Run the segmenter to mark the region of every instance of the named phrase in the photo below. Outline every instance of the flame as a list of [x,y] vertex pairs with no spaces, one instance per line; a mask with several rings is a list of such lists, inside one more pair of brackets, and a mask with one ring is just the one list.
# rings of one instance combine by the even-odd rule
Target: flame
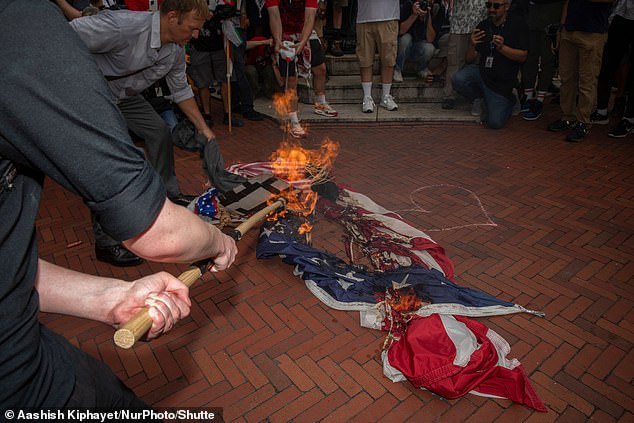
[[398,313],[407,314],[415,311],[419,309],[422,305],[422,301],[416,294],[412,287],[408,290],[393,290],[391,297],[387,299],[391,309]]
[[[302,147],[297,141],[283,142],[275,152],[270,157],[273,169],[273,174],[277,177],[292,184],[295,189],[284,191],[281,195],[287,199],[287,209],[305,216],[310,215],[314,210],[318,197],[317,193],[311,190],[311,184],[317,181],[323,181],[331,170],[338,152],[338,143],[325,139],[319,150],[309,150]],[[302,230],[309,232],[312,228],[310,224],[306,223]],[[269,201],[276,201],[275,197]],[[280,216],[273,216],[274,220]]]
[[300,234],[304,234],[309,232],[312,231],[313,227],[309,222],[305,222],[299,227],[298,232]]
[[[295,89],[289,89],[283,93],[277,93],[273,95],[273,105],[282,123],[282,130],[287,134],[290,129],[291,123],[289,117],[292,110],[297,110],[298,97]],[[306,130],[305,126],[303,129]]]

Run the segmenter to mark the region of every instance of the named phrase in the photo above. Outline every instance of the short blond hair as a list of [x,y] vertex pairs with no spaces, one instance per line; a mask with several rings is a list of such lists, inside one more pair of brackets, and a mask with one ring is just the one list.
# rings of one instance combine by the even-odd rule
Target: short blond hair
[[208,4],[207,0],[163,0],[160,6],[160,13],[164,15],[171,11],[177,12],[180,21],[182,15],[191,11],[195,11],[204,20],[209,14]]

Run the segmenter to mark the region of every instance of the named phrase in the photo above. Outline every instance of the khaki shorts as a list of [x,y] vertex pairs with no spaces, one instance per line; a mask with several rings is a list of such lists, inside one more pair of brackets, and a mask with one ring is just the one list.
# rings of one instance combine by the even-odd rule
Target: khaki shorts
[[359,23],[356,26],[357,40],[356,53],[359,61],[360,67],[369,67],[373,64],[375,53],[378,51],[381,67],[390,67],[395,65],[397,53],[397,44],[399,23],[396,19],[390,21]]
[[342,7],[347,7],[348,5],[348,0],[334,0],[333,3],[333,5]]

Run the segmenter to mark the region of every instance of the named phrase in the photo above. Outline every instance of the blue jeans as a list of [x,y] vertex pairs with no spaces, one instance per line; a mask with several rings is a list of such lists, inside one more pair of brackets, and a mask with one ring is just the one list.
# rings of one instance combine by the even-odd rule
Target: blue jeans
[[160,113],[161,118],[164,120],[171,132],[174,128],[178,123],[178,120],[174,111],[170,109]]
[[398,50],[395,69],[402,71],[406,61],[413,61],[416,65],[416,72],[418,73],[426,69],[429,61],[433,56],[435,49],[434,45],[426,41],[413,41],[411,34],[407,33],[398,38]]
[[514,96],[506,97],[495,92],[490,89],[484,84],[480,74],[479,66],[476,64],[468,64],[458,71],[451,77],[452,85],[455,91],[471,100],[482,98],[487,111],[486,124],[489,128],[498,129],[504,126],[511,115],[515,101]]

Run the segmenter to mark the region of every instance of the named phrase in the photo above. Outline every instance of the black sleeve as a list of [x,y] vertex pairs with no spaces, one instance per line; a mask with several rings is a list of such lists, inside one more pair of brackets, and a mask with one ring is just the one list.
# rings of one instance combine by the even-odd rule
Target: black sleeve
[[[2,50],[0,69],[4,83],[0,95],[0,154],[28,168],[44,173],[68,189],[80,195],[89,207],[98,214],[105,230],[116,239],[122,240],[134,237],[149,227],[159,213],[165,198],[165,190],[158,176],[145,159],[143,151],[134,146],[129,137],[125,122],[116,105],[104,78],[82,41],[52,6],[33,8],[31,19],[5,20],[0,35]],[[9,9],[21,2],[8,2]]]

